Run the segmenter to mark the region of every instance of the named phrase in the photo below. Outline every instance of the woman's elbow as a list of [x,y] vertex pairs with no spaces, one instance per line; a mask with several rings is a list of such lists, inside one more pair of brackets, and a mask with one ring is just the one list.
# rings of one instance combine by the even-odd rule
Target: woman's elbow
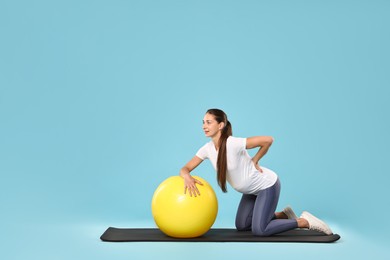
[[274,140],[275,139],[271,136],[268,136],[268,141],[266,142],[270,145],[268,146],[271,146]]

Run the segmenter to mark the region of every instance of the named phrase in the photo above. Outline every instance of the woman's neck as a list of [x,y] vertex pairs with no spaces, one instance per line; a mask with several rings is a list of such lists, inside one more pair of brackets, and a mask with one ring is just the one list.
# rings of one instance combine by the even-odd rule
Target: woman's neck
[[214,144],[216,150],[219,150],[219,142],[221,135],[221,134],[219,131],[215,136],[211,137],[212,140]]

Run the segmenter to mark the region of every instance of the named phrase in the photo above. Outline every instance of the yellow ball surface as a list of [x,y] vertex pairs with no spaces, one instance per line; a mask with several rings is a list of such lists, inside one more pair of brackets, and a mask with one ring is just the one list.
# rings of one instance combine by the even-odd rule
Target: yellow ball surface
[[158,187],[154,193],[152,200],[152,213],[156,224],[162,232],[169,236],[179,238],[191,238],[201,236],[209,230],[213,224],[216,218],[218,210],[218,203],[216,195],[210,184],[205,180],[197,176],[192,176],[202,182],[203,186],[198,184],[196,185],[200,193],[197,197],[193,196],[191,197],[188,192],[184,195],[184,179],[179,176],[172,176],[163,181]]

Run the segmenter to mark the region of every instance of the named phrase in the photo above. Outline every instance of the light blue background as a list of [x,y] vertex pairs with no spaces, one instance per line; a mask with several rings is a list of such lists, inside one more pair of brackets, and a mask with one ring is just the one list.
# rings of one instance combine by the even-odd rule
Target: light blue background
[[[383,259],[389,252],[387,235],[389,231],[388,182],[389,139],[390,1],[64,1],[12,1],[0,0],[0,151],[1,259],[134,259],[169,258],[202,259],[215,258],[290,257],[332,258]],[[274,145],[261,163],[279,173],[283,187],[279,209],[290,203],[297,211],[308,210],[327,221],[343,240],[329,245],[296,244],[196,243],[103,243],[98,238],[108,226],[133,227],[154,227],[150,206],[153,193],[159,183],[179,170],[207,140],[200,128],[205,110],[212,107],[224,109],[230,118],[235,136],[272,135],[275,139]],[[235,212],[240,196],[230,188],[226,195],[219,191],[211,165],[207,161],[193,173],[208,179],[217,192],[220,208],[215,227],[233,227]]]

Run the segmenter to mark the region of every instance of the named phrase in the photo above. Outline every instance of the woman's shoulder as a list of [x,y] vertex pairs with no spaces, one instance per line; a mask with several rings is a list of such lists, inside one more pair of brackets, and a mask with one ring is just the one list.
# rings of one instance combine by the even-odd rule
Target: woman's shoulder
[[227,140],[231,142],[241,141],[246,140],[246,137],[229,136]]
[[245,137],[241,137],[229,136],[227,140],[227,144],[230,146],[236,146],[240,147],[244,146],[245,148],[246,144],[246,139]]

